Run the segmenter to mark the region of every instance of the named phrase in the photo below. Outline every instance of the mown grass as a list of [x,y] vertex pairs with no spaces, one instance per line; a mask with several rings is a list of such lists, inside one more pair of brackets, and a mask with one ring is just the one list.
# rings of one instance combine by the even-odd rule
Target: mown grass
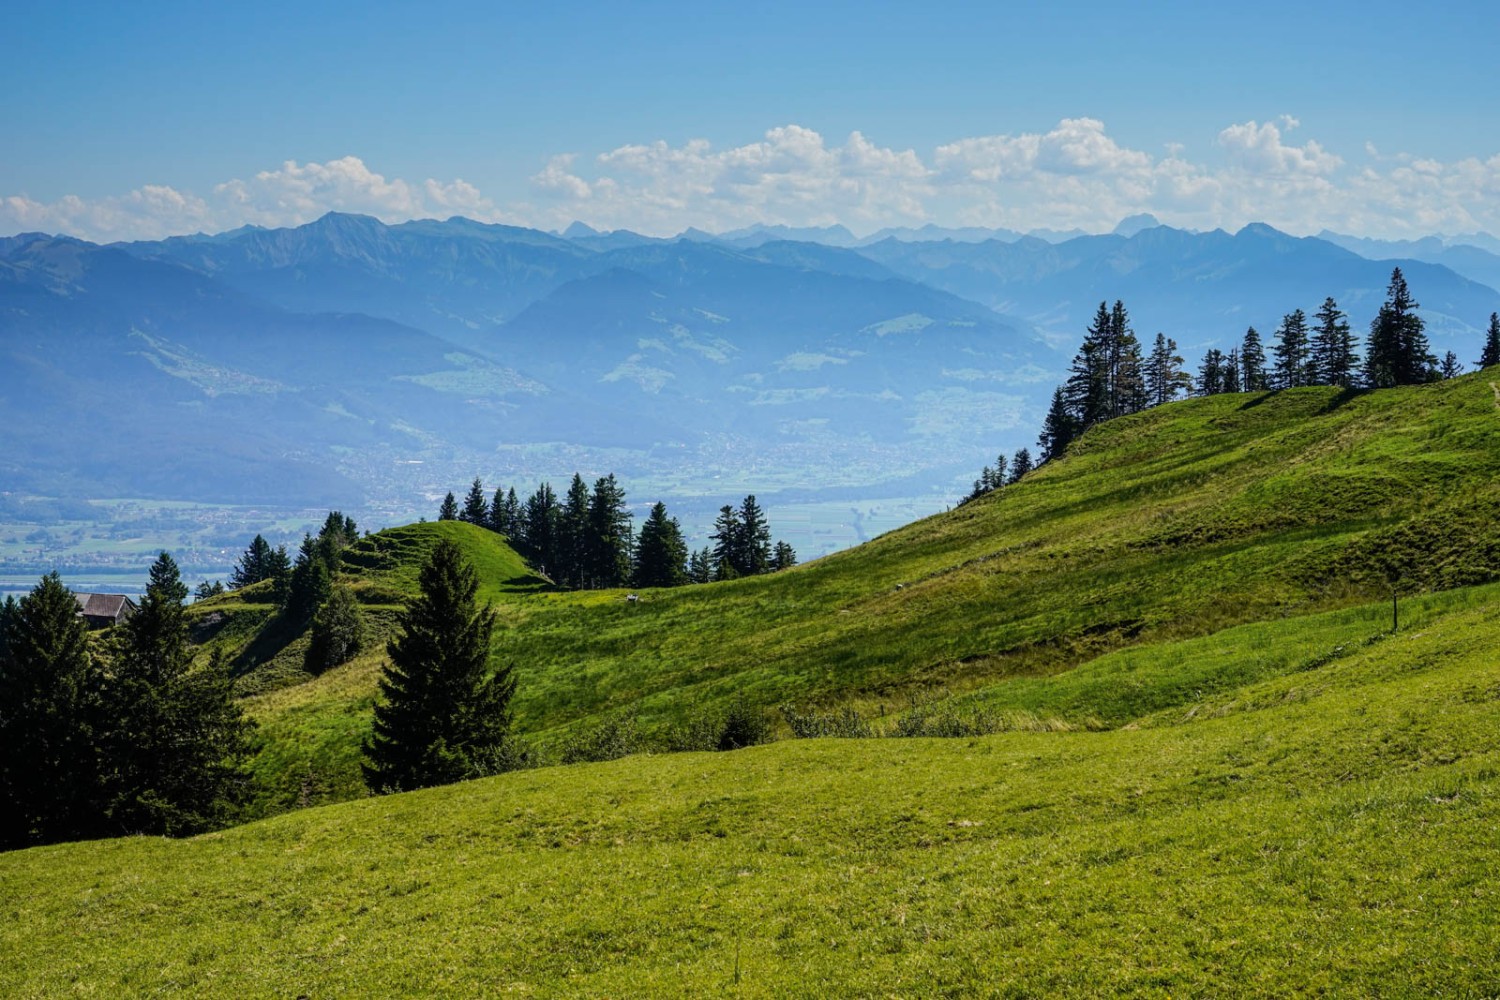
[[[1500,604],[1489,587],[1413,610],[1413,629],[1286,671],[1307,653],[1371,625],[1362,610],[1289,623],[1292,650],[1255,646],[1243,629],[1224,634],[1221,673],[1237,683],[1145,717],[1141,726],[1093,732],[1016,732],[963,740],[790,740],[726,754],[676,754],[530,771],[440,789],[313,809],[186,841],[133,839],[42,848],[0,856],[0,994],[19,997],[69,994],[750,996],[1213,995],[1482,996],[1500,985],[1500,837]],[[1131,672],[1161,675],[1213,658],[1202,640],[1165,645]]]

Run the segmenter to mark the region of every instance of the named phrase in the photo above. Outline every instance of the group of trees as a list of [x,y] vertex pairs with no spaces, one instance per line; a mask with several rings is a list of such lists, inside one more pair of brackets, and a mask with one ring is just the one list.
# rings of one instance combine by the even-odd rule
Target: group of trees
[[453,492],[447,493],[439,509],[439,520],[460,520],[487,527],[501,534],[555,582],[576,589],[612,588],[621,586],[664,587],[770,572],[796,565],[795,550],[786,542],[771,543],[768,524],[753,495],[747,496],[738,508],[726,506],[719,511],[712,546],[690,553],[678,520],[668,514],[664,503],[655,503],[637,533],[624,491],[612,473],[597,479],[591,487],[576,473],[562,498],[545,481],[522,503],[513,489],[497,488],[488,501],[482,479],[474,479],[461,506]]
[[203,665],[194,665],[183,604],[188,592],[171,557],[163,551],[151,567],[149,584],[135,614],[103,636],[91,637],[78,613],[78,604],[55,572],[45,577],[19,602],[9,599],[0,608],[0,846],[10,847],[117,834],[188,834],[215,827],[230,818],[245,793],[249,724],[232,698],[227,667],[218,656]]
[[1029,449],[1023,447],[1016,452],[1012,460],[1008,461],[1006,456],[1002,453],[998,456],[995,466],[985,466],[979,478],[975,480],[971,492],[960,501],[960,505],[966,503],[995,490],[1017,482],[1033,469],[1033,461]]

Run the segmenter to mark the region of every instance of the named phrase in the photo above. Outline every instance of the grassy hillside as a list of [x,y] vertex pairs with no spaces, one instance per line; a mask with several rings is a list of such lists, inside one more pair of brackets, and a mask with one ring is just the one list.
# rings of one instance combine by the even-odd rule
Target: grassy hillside
[[677,754],[523,772],[457,786],[302,811],[192,840],[131,839],[41,848],[0,856],[0,994],[18,997],[71,994],[748,996],[807,995],[1491,995],[1500,981],[1500,838],[1500,586],[1454,591],[1411,602],[1411,629],[1384,635],[1386,605],[1347,609],[1119,653],[1068,674],[990,688],[996,703],[1041,714],[1079,710],[1131,725],[1100,731],[1021,731],[970,739],[790,740],[726,754]]
[[[914,702],[952,694],[1025,724],[1116,727],[1191,693],[1187,679],[1134,705],[1109,688],[1080,688],[1067,704],[1029,705],[1036,684],[1110,653],[1387,599],[1393,582],[1407,596],[1500,577],[1500,409],[1493,371],[1430,386],[1364,393],[1318,388],[1195,399],[1098,426],[1063,459],[984,499],[882,536],[870,543],[774,576],[643,594],[640,602],[625,602],[623,592],[540,592],[499,540],[462,524],[412,525],[364,544],[383,546],[379,575],[360,585],[376,596],[411,587],[422,543],[452,531],[479,557],[502,619],[495,651],[518,671],[517,726],[548,746],[608,718],[636,718],[648,732],[674,726],[742,699],[759,705],[852,706],[869,716],[895,717]],[[322,676],[263,694],[249,702],[269,743],[264,770],[282,806],[360,795],[355,747],[365,730],[380,660],[378,650]],[[1282,638],[1269,624],[1262,643]]]

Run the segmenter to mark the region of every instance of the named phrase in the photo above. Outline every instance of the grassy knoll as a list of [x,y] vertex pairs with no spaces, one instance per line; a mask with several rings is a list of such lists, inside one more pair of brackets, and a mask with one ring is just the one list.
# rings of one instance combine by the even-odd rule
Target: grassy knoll
[[[1208,691],[1254,680],[1378,632],[1379,607],[1363,612],[1351,637],[1303,644],[1278,624],[1292,617],[1359,607],[1386,599],[1392,580],[1408,596],[1479,583],[1500,576],[1500,411],[1485,372],[1439,384],[1366,393],[1319,388],[1194,399],[1102,425],[1022,484],[776,576],[641,594],[640,602],[625,602],[623,592],[559,593],[543,589],[498,537],[456,522],[410,525],[369,538],[346,561],[371,615],[388,614],[413,586],[422,555],[438,536],[453,536],[468,548],[502,617],[494,652],[518,670],[517,725],[547,747],[604,718],[636,717],[649,732],[744,699],[757,705],[854,706],[868,715],[892,715],[919,698],[950,694],[1015,718],[1074,727],[1120,726]],[[378,644],[358,660],[318,677],[275,674],[247,704],[262,726],[262,812],[361,795],[357,761],[382,656]],[[1242,641],[1282,650],[1241,677],[1214,675],[1215,661],[1196,659],[1151,692],[1131,692],[1130,659],[1098,659],[1195,637],[1260,622]],[[283,666],[301,656],[295,644],[284,647]]]
[[41,848],[0,856],[0,993],[7,996],[189,994],[231,996],[424,995],[755,996],[796,995],[1491,995],[1500,983],[1500,838],[1500,605],[1493,589],[1472,589],[1414,610],[1411,630],[1317,656],[1376,625],[1373,608],[1286,622],[1292,653],[1243,629],[1157,647],[1155,656],[1114,669],[1149,690],[1216,658],[1225,681],[1119,729],[1005,733],[970,740],[790,740],[726,754],[675,754],[517,773],[479,782],[298,812],[192,840],[129,839]]

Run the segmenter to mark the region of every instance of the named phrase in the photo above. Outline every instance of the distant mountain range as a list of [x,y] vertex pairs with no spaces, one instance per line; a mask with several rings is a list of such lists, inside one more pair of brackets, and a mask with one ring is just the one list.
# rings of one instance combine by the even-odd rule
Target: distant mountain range
[[1380,304],[1394,259],[1404,268],[1438,346],[1472,362],[1485,319],[1500,306],[1500,258],[1475,245],[1294,238],[1265,226],[1192,234],[1137,216],[1106,236],[1027,235],[995,230],[892,230],[861,241],[841,226],[810,230],[768,226],[667,240],[574,225],[560,234],[456,219],[387,225],[369,217],[332,214],[308,225],[104,246],[36,233],[0,239],[0,487],[71,496],[126,496],[355,506],[450,487],[473,473],[523,484],[573,468],[609,470],[693,497],[726,490],[911,489],[922,482],[946,488],[1000,451],[1032,444],[1047,400],[1100,300],[1124,299],[1144,340],[1161,329],[1196,356],[1209,345],[1229,346],[1252,324],[1269,338],[1284,313],[1335,296],[1362,329]]

